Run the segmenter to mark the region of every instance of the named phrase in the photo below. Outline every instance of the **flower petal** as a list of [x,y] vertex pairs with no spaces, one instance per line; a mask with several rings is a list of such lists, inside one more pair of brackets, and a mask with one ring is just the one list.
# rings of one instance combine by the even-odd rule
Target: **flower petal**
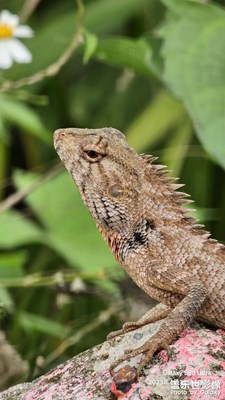
[[7,69],[11,67],[12,63],[12,57],[10,55],[9,50],[7,45],[8,41],[0,41],[0,55],[1,53],[0,62],[0,69]]
[[0,14],[0,23],[8,26],[13,27],[17,26],[19,21],[19,17],[16,15],[12,14],[7,10],[3,10]]
[[18,63],[30,63],[32,60],[32,55],[28,49],[18,40],[13,38],[8,41],[8,46],[9,52],[13,60],[17,62]]
[[33,32],[31,28],[25,25],[19,25],[21,26],[17,26],[14,31],[14,36],[20,38],[29,38],[33,36]]

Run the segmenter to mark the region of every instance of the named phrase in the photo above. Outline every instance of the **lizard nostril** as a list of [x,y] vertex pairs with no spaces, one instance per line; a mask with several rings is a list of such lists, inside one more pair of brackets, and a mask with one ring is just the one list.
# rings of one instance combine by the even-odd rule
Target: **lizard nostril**
[[61,129],[59,129],[54,132],[54,137],[57,139],[59,139],[66,136],[65,131]]

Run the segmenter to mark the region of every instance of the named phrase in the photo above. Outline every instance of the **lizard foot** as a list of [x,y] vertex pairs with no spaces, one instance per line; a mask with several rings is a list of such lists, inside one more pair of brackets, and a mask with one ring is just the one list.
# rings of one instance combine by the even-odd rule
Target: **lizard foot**
[[110,372],[113,377],[119,372],[115,372],[115,368],[121,363],[124,361],[129,360],[134,357],[135,357],[140,354],[143,354],[143,357],[137,369],[136,373],[137,377],[139,376],[142,370],[152,358],[155,352],[164,349],[167,351],[168,356],[169,356],[169,352],[168,343],[167,343],[161,339],[152,337],[152,338],[147,341],[141,346],[136,349],[132,350],[127,349],[124,353],[124,355],[115,361],[110,367]]

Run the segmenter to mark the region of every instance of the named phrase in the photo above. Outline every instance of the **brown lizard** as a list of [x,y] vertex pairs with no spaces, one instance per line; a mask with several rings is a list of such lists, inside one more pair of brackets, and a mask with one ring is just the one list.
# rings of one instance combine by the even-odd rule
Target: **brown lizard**
[[155,321],[165,318],[158,331],[140,347],[127,352],[112,365],[111,373],[120,362],[143,353],[143,357],[137,370],[137,375],[158,350],[165,348],[195,319],[209,323],[217,327],[225,328],[225,247],[209,237],[209,233],[202,229],[202,225],[198,225],[195,219],[187,215],[189,210],[180,206],[190,202],[185,194],[176,190],[183,185],[172,183],[175,179],[166,177],[162,166],[153,163],[155,157],[140,155],[128,146],[125,136],[119,131],[113,128],[87,129],[68,128],[55,131],[54,142],[56,151],[77,185],[83,200],[95,221],[98,228],[115,257],[141,289],[160,303],[136,322],[126,322],[121,330],[111,333],[108,338],[114,337]]

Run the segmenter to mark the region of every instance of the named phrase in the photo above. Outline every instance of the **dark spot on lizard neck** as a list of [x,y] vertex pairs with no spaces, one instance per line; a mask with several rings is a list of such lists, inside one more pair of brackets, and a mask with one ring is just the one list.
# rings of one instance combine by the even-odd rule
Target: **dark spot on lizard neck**
[[146,228],[149,229],[154,230],[155,228],[155,224],[153,219],[146,219]]
[[155,225],[153,220],[151,219],[144,219],[140,221],[139,221],[134,228],[134,229],[129,240],[129,242],[130,246],[135,248],[139,245],[145,245],[148,243],[149,237],[149,232],[154,229],[155,229]]
[[134,231],[133,237],[131,238],[130,243],[131,244],[137,243],[140,244],[145,244],[145,237],[142,233],[138,231]]
[[151,219],[142,219],[136,224],[134,228],[124,239],[122,243],[120,251],[120,255],[123,262],[128,253],[135,250],[148,246],[149,241],[151,234],[152,231],[156,228],[155,225],[154,221]]

